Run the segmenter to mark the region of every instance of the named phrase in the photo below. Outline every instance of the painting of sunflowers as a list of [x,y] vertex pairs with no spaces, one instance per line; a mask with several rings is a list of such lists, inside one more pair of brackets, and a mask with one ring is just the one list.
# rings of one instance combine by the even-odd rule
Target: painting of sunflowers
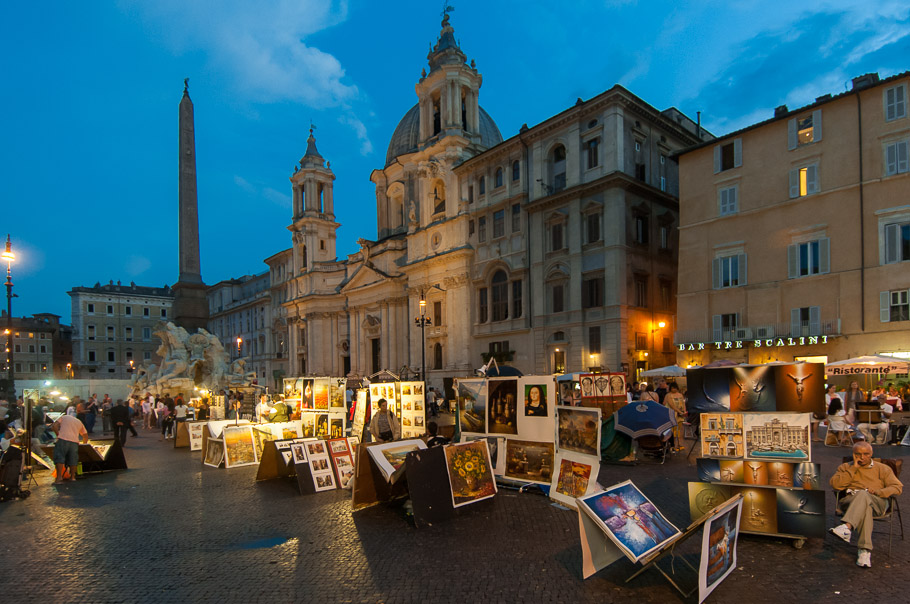
[[497,488],[493,474],[487,440],[478,440],[464,443],[445,446],[445,452],[450,485],[452,492],[453,506],[457,507],[492,497],[496,494]]

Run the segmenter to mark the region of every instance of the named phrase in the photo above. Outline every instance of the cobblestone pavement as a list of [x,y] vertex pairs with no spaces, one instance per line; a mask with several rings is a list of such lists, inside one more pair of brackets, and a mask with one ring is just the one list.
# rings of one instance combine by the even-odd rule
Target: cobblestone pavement
[[[55,488],[44,471],[30,499],[0,504],[0,588],[7,602],[386,602],[675,602],[683,600],[657,572],[650,570],[626,585],[623,580],[638,568],[623,559],[583,582],[577,514],[554,506],[543,496],[502,489],[495,499],[466,507],[454,520],[415,530],[400,508],[381,505],[352,514],[347,490],[299,496],[294,484],[281,481],[255,483],[255,466],[227,470],[202,467],[199,454],[175,448],[144,430],[126,448],[130,470],[95,475]],[[909,542],[896,539],[892,558],[887,557],[887,535],[876,534],[872,570],[855,567],[855,549],[834,538],[810,539],[802,549],[795,549],[789,540],[746,535],[740,539],[738,568],[708,599],[713,602],[768,602],[905,601]],[[663,465],[603,466],[599,482],[607,486],[631,477],[678,527],[688,525],[687,481],[696,479],[694,463],[678,455]],[[827,481],[845,449],[814,449]],[[910,458],[907,447],[881,447],[879,455]],[[698,537],[688,542],[695,566]],[[684,575],[681,580],[687,585],[695,578]],[[828,494],[829,513],[834,498]]]

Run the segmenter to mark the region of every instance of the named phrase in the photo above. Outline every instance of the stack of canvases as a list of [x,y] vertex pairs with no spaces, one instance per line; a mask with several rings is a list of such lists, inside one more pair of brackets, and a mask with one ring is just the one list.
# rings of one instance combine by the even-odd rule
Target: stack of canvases
[[346,428],[346,405],[345,400],[346,378],[321,377],[305,378],[285,378],[284,383],[285,402],[301,415],[303,437],[330,438],[339,438],[344,436]]
[[783,535],[796,537],[825,536],[825,496],[820,484],[820,465],[811,463],[811,414],[824,414],[823,386],[824,366],[820,364],[800,363],[690,370],[687,374],[689,386],[689,409],[701,411],[700,417],[702,456],[697,462],[699,481],[689,483],[690,514],[694,519],[738,492],[743,495],[743,511],[740,529],[744,532]]
[[556,383],[553,376],[526,376],[519,378],[469,378],[457,380],[457,386],[463,443],[482,440],[487,442],[494,474],[507,481],[549,485],[551,497],[574,508],[574,499],[597,489],[596,481],[599,465],[601,409],[556,406]]

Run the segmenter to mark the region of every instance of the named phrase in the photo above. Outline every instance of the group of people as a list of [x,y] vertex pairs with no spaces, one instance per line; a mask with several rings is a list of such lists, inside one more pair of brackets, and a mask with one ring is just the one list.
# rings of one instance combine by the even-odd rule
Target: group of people
[[[844,433],[854,429],[859,432],[869,444],[885,444],[889,429],[888,419],[894,412],[903,410],[903,396],[892,384],[881,386],[867,392],[861,389],[857,381],[852,381],[846,391],[838,393],[836,386],[830,385],[826,392],[828,427],[831,432]],[[857,411],[857,406],[863,406],[865,411],[880,411],[879,421],[869,421],[871,416],[860,417]]]

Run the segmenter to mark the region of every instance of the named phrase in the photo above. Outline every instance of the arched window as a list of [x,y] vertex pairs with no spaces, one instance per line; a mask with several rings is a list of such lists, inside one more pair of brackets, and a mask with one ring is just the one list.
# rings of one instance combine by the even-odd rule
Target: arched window
[[503,184],[503,172],[502,168],[497,168],[496,172],[495,173],[495,187],[497,188],[502,186]]
[[512,181],[518,181],[520,177],[520,164],[518,160],[515,160],[512,164]]
[[504,270],[499,270],[494,273],[491,282],[491,299],[492,321],[502,321],[508,319],[508,278]]
[[443,367],[442,346],[441,343],[436,343],[434,346],[434,369],[441,370]]
[[479,180],[479,195],[484,195],[485,193],[485,177],[481,176]]
[[551,184],[553,191],[558,191],[563,190],[566,186],[566,152],[565,147],[561,145],[557,145],[552,151],[550,156]]

